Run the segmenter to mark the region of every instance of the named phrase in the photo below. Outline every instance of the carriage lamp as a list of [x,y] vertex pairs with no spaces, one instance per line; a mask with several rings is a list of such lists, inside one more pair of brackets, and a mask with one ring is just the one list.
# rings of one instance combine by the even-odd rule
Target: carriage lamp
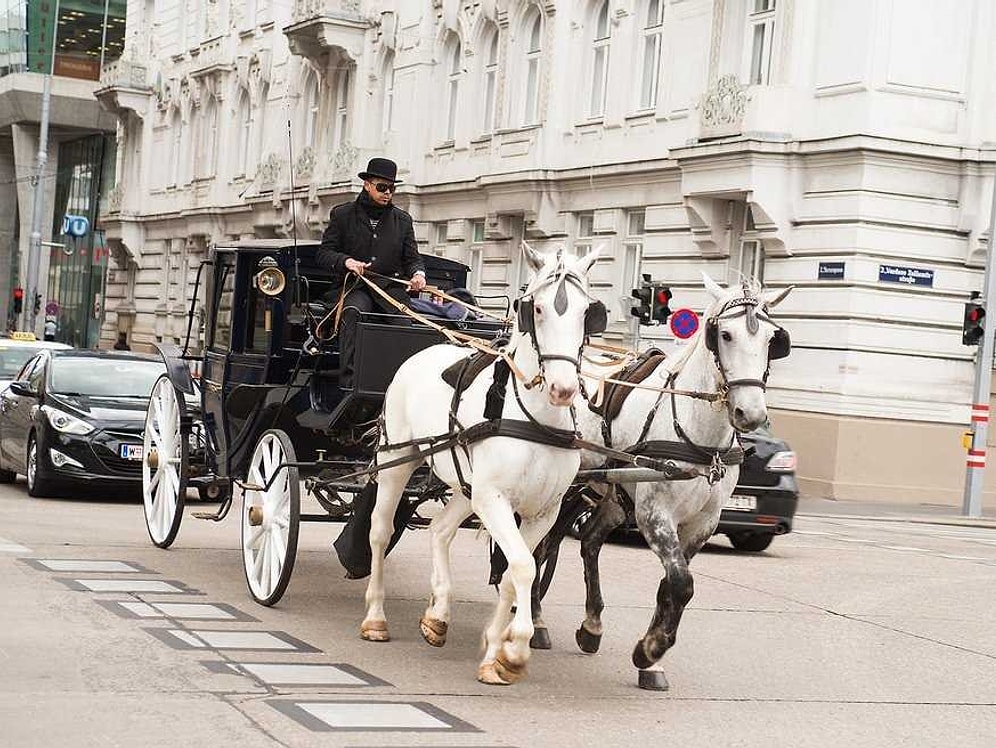
[[269,296],[277,296],[282,292],[286,284],[286,277],[282,270],[279,269],[277,261],[275,258],[267,256],[262,258],[259,263],[260,269],[254,277],[254,284],[262,294]]
[[42,406],[41,409],[46,416],[51,426],[57,431],[68,434],[80,435],[84,435],[88,434],[94,430],[92,425],[82,420],[60,410],[47,406]]

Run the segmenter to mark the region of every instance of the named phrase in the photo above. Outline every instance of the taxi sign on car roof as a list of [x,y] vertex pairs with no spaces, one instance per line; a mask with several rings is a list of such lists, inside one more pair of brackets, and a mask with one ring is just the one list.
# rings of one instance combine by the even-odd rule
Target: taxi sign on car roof
[[14,340],[27,341],[36,341],[37,339],[35,334],[31,332],[17,331],[13,331],[10,335],[10,339]]

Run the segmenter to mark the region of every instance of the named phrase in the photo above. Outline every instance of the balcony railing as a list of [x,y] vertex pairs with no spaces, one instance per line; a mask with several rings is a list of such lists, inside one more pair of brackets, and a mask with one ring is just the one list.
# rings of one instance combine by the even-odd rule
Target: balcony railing
[[123,59],[118,59],[104,65],[100,78],[101,88],[127,88],[140,90],[149,88],[148,77],[148,71],[145,66]]

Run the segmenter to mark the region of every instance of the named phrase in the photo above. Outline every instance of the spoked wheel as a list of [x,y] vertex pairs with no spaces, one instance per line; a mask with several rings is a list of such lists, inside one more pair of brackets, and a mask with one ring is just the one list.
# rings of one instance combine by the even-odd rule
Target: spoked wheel
[[182,518],[185,497],[188,462],[188,444],[181,432],[181,422],[186,403],[167,375],[162,375],[153,387],[145,422],[143,449],[142,478],[143,500],[147,527],[152,543],[161,548],[168,548],[176,537]]
[[281,467],[284,463],[296,461],[296,454],[287,434],[279,430],[269,430],[262,434],[251,457],[246,483],[248,487],[243,489],[243,503],[241,524],[244,570],[250,592],[255,601],[265,606],[272,606],[280,600],[289,582],[295,560],[300,519],[300,487],[299,472],[296,467]]

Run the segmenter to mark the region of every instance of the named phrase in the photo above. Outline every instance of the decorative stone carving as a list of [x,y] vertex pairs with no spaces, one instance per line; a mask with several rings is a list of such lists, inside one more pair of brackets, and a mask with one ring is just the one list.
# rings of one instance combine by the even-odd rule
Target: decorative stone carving
[[257,179],[260,185],[264,187],[268,186],[272,187],[278,180],[282,167],[282,161],[275,153],[269,153],[259,165],[257,173]]
[[749,98],[745,87],[741,85],[736,75],[729,74],[720,77],[713,88],[709,90],[703,98],[700,107],[700,117],[701,137],[720,137],[740,134]]
[[123,184],[118,183],[108,192],[108,197],[109,213],[119,213],[121,210],[124,194]]
[[336,152],[331,159],[332,177],[337,179],[350,178],[352,170],[356,163],[359,153],[358,148],[349,141],[345,141]]
[[294,168],[295,175],[304,178],[309,178],[312,174],[317,162],[317,155],[311,146],[306,146],[296,161]]

